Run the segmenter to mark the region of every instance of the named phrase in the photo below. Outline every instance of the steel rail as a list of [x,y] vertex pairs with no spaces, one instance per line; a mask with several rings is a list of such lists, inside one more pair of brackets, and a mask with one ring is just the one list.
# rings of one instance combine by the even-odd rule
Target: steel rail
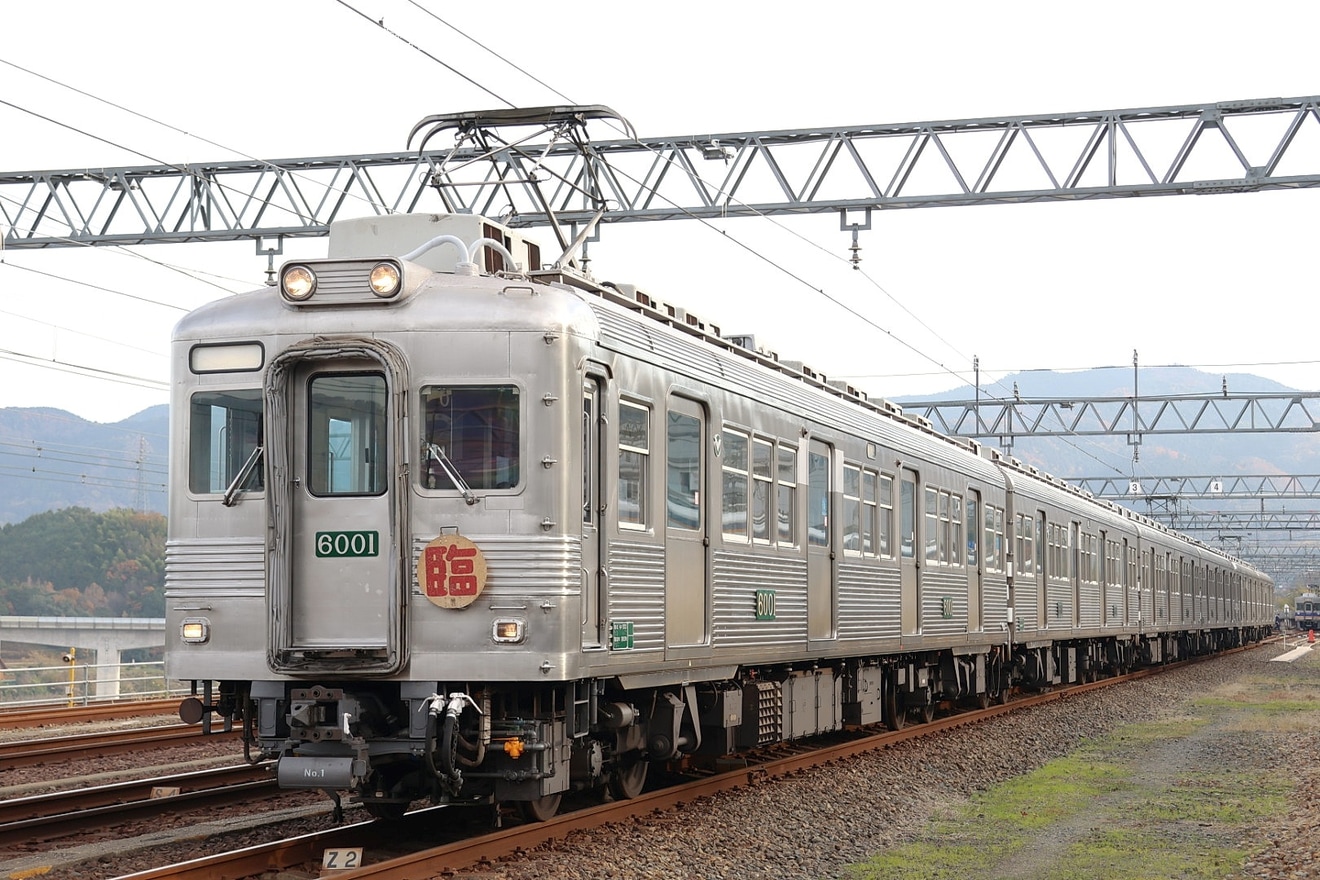
[[199,725],[175,725],[96,732],[36,740],[25,740],[0,743],[0,770],[32,766],[142,751],[148,747],[169,747],[199,743],[221,737],[237,738],[239,731],[204,734]]
[[65,706],[53,707],[0,709],[0,729],[11,729],[56,724],[77,723],[96,720],[113,720],[159,714],[176,715],[183,696],[149,700],[94,703],[72,707]]
[[31,796],[0,801],[0,845],[59,839],[91,829],[105,828],[119,822],[171,812],[236,803],[246,803],[278,790],[270,764],[241,765]]

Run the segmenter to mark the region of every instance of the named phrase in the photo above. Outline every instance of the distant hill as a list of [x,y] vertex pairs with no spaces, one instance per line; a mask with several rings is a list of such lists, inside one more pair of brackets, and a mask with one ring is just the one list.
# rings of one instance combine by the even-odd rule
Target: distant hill
[[168,407],[160,404],[114,424],[93,423],[65,411],[51,408],[0,408],[0,525],[20,522],[36,513],[69,507],[80,507],[99,512],[122,508],[165,514],[168,447]]
[[[38,512],[74,506],[102,512],[118,507],[166,514],[168,408],[161,404],[115,424],[96,424],[60,410],[44,408],[0,408],[0,524],[19,522]],[[1320,466],[1320,433],[1243,434],[1144,437],[1136,472],[1152,475],[1314,474]],[[1018,458],[1058,477],[1128,476],[1132,470],[1132,449],[1123,436],[1062,439],[1018,438],[1012,452]],[[1116,368],[1066,373],[1036,371],[1009,376],[984,388],[981,396],[1011,397],[1015,383],[1022,398],[1119,397],[1132,395],[1132,370]],[[1138,376],[1141,396],[1219,394],[1225,382],[1230,391],[1264,393],[1294,391],[1268,379],[1244,374],[1211,374],[1189,368],[1143,368]],[[973,400],[975,388],[967,387],[911,399],[927,400]]]

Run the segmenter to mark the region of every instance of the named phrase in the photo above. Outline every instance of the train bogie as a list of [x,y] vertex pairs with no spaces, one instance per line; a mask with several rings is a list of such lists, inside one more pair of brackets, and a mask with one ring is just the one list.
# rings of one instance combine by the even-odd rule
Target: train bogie
[[894,407],[722,338],[716,329],[627,287],[599,285],[564,269],[542,270],[536,245],[483,218],[431,216],[356,220],[332,232],[330,259],[286,265],[285,285],[204,307],[176,328],[170,547],[167,560],[168,674],[207,684],[191,715],[219,712],[238,721],[256,752],[278,758],[282,785],[350,791],[378,815],[395,815],[412,802],[519,801],[534,818],[551,814],[563,792],[605,786],[625,798],[641,790],[649,763],[701,760],[846,727],[927,719],[942,705],[999,701],[1014,687],[1043,688],[1252,639],[1273,619],[1267,578],[1222,555],[969,442],[947,440]]

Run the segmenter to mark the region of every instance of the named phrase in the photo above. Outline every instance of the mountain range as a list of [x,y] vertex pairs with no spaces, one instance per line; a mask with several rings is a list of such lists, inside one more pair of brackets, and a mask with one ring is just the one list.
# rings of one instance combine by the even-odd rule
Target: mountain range
[[[167,513],[168,408],[161,404],[113,424],[94,423],[54,408],[0,408],[0,524],[19,522],[38,512],[74,506],[100,511],[121,508]],[[1016,458],[1059,477],[1263,475],[1314,474],[1320,461],[1320,433],[1235,433],[1147,436],[1135,451],[1124,436],[1053,438],[1018,437],[1011,452]],[[1012,397],[1053,399],[1127,397],[1133,395],[1133,371],[1117,368],[1063,373],[1038,370],[1007,376],[980,391],[981,400]],[[1244,374],[1213,374],[1182,367],[1143,368],[1138,376],[1140,397],[1217,395],[1225,388],[1236,393],[1271,393],[1295,390],[1260,377]],[[920,398],[921,402],[973,400],[978,390],[967,386]],[[896,396],[893,401],[912,409],[912,400]]]

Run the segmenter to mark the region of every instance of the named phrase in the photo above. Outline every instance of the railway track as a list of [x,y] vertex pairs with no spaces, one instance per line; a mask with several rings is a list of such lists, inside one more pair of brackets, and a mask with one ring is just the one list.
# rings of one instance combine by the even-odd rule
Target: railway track
[[96,703],[73,707],[47,707],[0,710],[0,729],[12,729],[105,720],[113,720],[158,715],[176,715],[182,696],[154,700]]
[[212,741],[217,736],[238,738],[238,732],[204,735],[199,725],[173,725],[98,732],[58,737],[0,743],[0,769],[37,766],[134,752],[150,748],[180,746]]
[[56,840],[94,829],[101,829],[125,822],[183,810],[196,810],[237,803],[247,803],[280,793],[269,765],[241,765],[111,784],[0,801],[0,846]]

